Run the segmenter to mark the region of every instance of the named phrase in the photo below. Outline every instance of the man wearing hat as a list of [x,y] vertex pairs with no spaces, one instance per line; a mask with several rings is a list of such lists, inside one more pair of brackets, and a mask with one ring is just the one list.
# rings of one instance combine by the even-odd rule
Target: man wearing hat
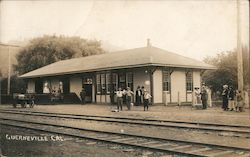
[[128,110],[130,110],[131,106],[132,97],[134,93],[132,92],[134,91],[131,91],[130,87],[127,87],[126,96],[126,102]]
[[82,104],[86,104],[85,103],[86,92],[84,88],[83,87],[80,93],[81,101]]
[[203,109],[207,109],[207,102],[208,96],[205,84],[204,83],[201,89],[201,97],[202,105]]
[[120,87],[119,86],[118,91],[115,92],[117,97],[117,108],[118,112],[120,109],[122,112],[123,98],[124,93]]

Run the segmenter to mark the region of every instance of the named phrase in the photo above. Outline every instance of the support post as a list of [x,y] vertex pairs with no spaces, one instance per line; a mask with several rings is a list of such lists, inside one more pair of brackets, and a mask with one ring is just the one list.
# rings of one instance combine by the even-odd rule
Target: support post
[[151,101],[152,105],[154,102],[154,97],[153,90],[154,86],[153,81],[153,75],[156,70],[156,66],[155,68],[150,68],[149,72],[150,78],[150,93],[152,97],[151,99],[152,103]]
[[180,92],[178,90],[178,105],[180,108],[181,103],[180,105]]
[[238,90],[242,91],[244,94],[243,89],[244,85],[243,78],[243,64],[242,53],[241,36],[241,21],[240,16],[241,18],[240,14],[241,14],[240,8],[241,8],[240,0],[237,0],[237,57],[238,73]]
[[150,69],[150,93],[152,97],[151,100],[152,105],[154,101],[153,88],[153,73]]
[[8,45],[8,77],[7,90],[7,95],[10,95],[10,79],[11,75],[10,77],[11,73],[11,60],[10,49]]

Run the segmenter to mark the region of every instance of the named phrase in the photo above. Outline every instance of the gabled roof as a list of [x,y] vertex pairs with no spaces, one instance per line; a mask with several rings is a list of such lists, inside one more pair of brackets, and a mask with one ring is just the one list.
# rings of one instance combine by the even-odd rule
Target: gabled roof
[[91,56],[59,61],[48,65],[27,73],[19,77],[22,78],[31,78],[38,77],[59,75],[86,72],[98,71],[105,70],[126,68],[147,66],[151,65],[156,66],[181,67],[185,68],[206,69],[215,69],[215,67],[200,61],[179,55],[175,53],[169,52],[162,49],[151,46],[146,47],[131,49],[115,52],[98,55]]

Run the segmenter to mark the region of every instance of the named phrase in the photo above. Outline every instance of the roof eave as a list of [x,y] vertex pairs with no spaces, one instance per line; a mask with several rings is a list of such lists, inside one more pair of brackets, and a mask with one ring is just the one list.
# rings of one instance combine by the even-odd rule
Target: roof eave
[[162,67],[164,66],[168,67],[185,68],[199,69],[208,70],[214,70],[218,69],[216,67],[200,66],[181,65],[166,64],[152,63],[151,63],[148,63],[144,64],[131,65],[123,66],[111,67],[101,68],[93,69],[77,71],[63,72],[55,73],[51,74],[37,75],[25,76],[25,74],[20,76],[19,77],[19,78],[26,79],[42,77],[58,76],[62,75],[66,75],[80,73],[95,72],[107,70],[123,69],[126,68],[135,68],[149,66],[158,66]]

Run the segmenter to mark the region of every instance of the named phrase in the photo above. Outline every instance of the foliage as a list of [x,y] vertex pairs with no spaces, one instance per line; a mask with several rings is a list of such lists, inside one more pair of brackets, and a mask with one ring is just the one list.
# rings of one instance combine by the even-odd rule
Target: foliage
[[42,67],[60,60],[70,59],[70,58],[86,56],[97,54],[105,53],[103,49],[102,50],[100,41],[83,39],[79,37],[51,36],[44,36],[42,37],[36,38],[31,40],[29,44],[22,49],[16,56],[17,60],[17,65],[14,65],[14,70],[20,74],[23,74],[36,69]]
[[[207,71],[203,74],[202,78],[205,83],[212,88],[213,91],[221,91],[224,84],[231,86],[236,89],[237,87],[237,52],[235,51],[231,51],[229,52],[223,52],[214,57],[206,57],[204,61],[209,64],[215,65],[217,68],[217,70],[213,70]],[[244,73],[243,71],[244,79],[244,83],[245,85],[249,85],[249,53],[248,49],[244,47],[243,50],[243,65]]]
[[[16,74],[14,75],[12,75],[10,79],[10,93],[12,94],[13,92],[20,93],[24,93],[26,89],[26,85],[24,81],[21,78],[20,80]],[[7,90],[8,78],[6,77],[4,78],[2,78],[0,82],[1,82],[1,94],[7,94]]]

